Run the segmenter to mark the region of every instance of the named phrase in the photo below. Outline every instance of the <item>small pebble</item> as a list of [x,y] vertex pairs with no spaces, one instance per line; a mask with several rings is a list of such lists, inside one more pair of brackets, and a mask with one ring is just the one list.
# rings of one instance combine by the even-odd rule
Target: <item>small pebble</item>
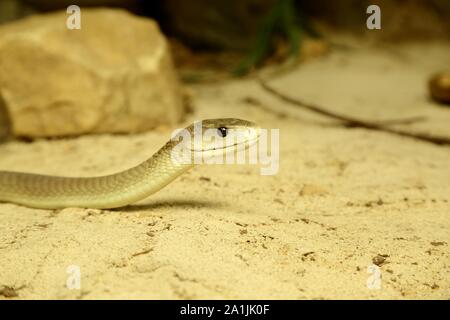
[[377,256],[373,257],[372,261],[374,265],[381,266],[386,263],[386,258],[389,256],[387,255],[382,254],[384,255],[382,255],[378,254]]
[[439,73],[431,77],[429,81],[429,89],[431,97],[436,101],[441,103],[450,104],[450,71],[446,72]]

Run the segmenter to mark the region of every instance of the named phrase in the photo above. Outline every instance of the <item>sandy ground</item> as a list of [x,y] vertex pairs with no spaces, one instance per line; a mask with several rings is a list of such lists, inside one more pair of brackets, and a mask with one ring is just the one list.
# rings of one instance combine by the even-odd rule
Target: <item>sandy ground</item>
[[[57,211],[32,209],[7,203],[0,204],[0,298],[89,299],[131,298],[144,299],[346,299],[350,298],[429,299],[450,299],[450,148],[369,130],[341,128],[334,122],[280,102],[261,90],[253,79],[193,87],[196,112],[185,123],[196,119],[231,116],[257,121],[263,128],[280,128],[280,169],[275,176],[261,176],[259,165],[198,166],[155,195],[137,204],[118,210],[90,210],[71,208]],[[304,65],[292,72],[271,81],[272,85],[291,95],[332,108],[336,111],[368,119],[378,120],[424,115],[428,120],[398,128],[450,136],[450,110],[428,101],[426,83],[429,74],[450,65],[450,45],[426,44],[380,49],[367,48],[340,50]],[[129,136],[91,136],[53,141],[15,142],[0,145],[0,169],[80,176],[86,176],[112,173],[137,164],[148,157],[169,138],[173,128],[162,128],[154,132]],[[68,266],[79,266],[81,274],[81,289],[69,290],[66,285]],[[381,289],[369,289],[366,284],[371,275],[368,271],[374,260],[380,266]],[[265,109],[281,111],[288,115],[281,118]],[[261,106],[247,103],[249,97],[260,100]]]

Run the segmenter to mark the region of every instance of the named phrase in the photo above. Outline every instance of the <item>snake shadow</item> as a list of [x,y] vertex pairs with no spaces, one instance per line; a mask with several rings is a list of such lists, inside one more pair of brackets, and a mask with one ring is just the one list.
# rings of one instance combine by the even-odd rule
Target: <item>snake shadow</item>
[[221,208],[225,206],[225,204],[221,202],[217,201],[190,200],[171,199],[167,199],[165,200],[157,201],[149,203],[135,204],[125,206],[119,208],[109,209],[113,211],[132,212],[153,210],[166,209],[205,209],[203,208],[216,209]]

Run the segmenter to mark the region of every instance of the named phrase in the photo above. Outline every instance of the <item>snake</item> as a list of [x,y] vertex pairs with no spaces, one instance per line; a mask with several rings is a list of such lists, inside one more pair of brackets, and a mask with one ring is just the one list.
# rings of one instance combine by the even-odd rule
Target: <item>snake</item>
[[[250,121],[234,118],[221,118],[196,121],[172,136],[168,142],[149,158],[138,165],[120,172],[103,176],[85,177],[54,176],[14,171],[0,171],[0,202],[8,202],[33,208],[48,209],[58,209],[70,207],[105,209],[123,207],[143,199],[157,192],[170,183],[182,174],[196,165],[195,157],[205,160],[210,159],[246,149],[258,141],[260,130],[256,124]],[[209,139],[201,137],[202,132],[212,132]],[[230,139],[232,131],[241,139]],[[182,153],[189,156],[182,157],[173,155]],[[196,138],[200,133],[200,139]]]

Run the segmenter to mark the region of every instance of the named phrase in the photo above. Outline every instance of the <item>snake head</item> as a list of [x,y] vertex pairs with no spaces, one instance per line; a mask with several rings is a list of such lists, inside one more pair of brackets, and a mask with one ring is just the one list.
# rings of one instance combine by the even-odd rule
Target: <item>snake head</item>
[[244,151],[251,146],[257,143],[260,135],[260,129],[255,123],[245,120],[233,118],[222,118],[218,119],[210,119],[197,121],[184,129],[180,130],[172,139],[178,141],[182,138],[182,147],[192,155],[197,157],[201,156],[204,160],[212,158],[220,158],[227,154],[233,153],[237,151]]

